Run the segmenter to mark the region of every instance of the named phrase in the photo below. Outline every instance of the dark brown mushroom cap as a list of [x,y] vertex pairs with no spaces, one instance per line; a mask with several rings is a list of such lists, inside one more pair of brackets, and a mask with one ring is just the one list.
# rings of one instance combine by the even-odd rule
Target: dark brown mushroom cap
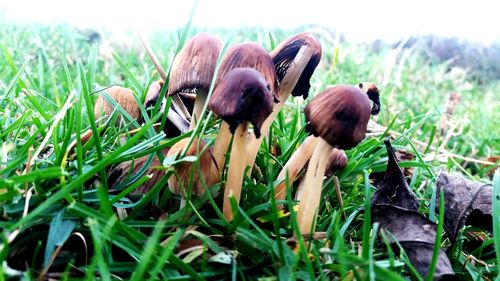
[[246,67],[244,68],[236,68],[229,71],[219,82],[214,90],[209,106],[213,112],[229,124],[231,133],[234,133],[237,127],[240,123],[248,121],[254,126],[254,133],[258,139],[260,136],[260,128],[267,117],[272,112],[273,104],[273,96],[265,79],[258,71],[252,68]]
[[216,86],[228,72],[235,68],[241,68],[248,67],[256,69],[264,78],[269,86],[271,91],[275,98],[275,102],[279,102],[276,96],[277,92],[277,78],[273,62],[268,52],[259,44],[252,42],[246,42],[244,43],[236,44],[229,48],[223,58],[217,76]]
[[314,34],[305,32],[307,33],[300,33],[293,36],[280,43],[271,53],[272,60],[275,66],[278,81],[282,80],[291,64],[302,46],[307,45],[314,49],[313,55],[306,66],[292,92],[292,96],[301,96],[305,99],[307,98],[310,87],[310,78],[321,60],[322,52],[321,44]]
[[340,149],[334,148],[331,153],[327,165],[325,173],[325,176],[330,177],[337,172],[343,169],[344,169],[347,164],[348,160],[344,150]]
[[222,44],[221,40],[209,33],[200,33],[186,42],[182,49],[174,59],[171,69],[168,92],[171,96],[181,92],[190,92],[198,90],[203,90],[208,91],[213,77],[218,57]]
[[339,85],[327,89],[316,96],[312,100],[305,108],[304,112],[308,123],[306,129],[313,134],[321,137],[332,146],[342,149],[349,149],[357,145],[360,141],[364,139],[366,132],[371,110],[370,102],[367,95],[363,93],[361,89],[357,87],[345,85]]
[[372,116],[373,115],[377,115],[380,111],[381,106],[380,101],[379,94],[379,90],[375,84],[370,82],[362,82],[364,83],[359,83],[359,87],[368,95],[368,97],[373,103],[371,111]]

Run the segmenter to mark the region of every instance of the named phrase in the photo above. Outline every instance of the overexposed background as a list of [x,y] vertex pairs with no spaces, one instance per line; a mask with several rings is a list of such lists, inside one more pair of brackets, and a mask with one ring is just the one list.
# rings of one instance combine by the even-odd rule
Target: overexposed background
[[[290,0],[286,1],[258,0],[248,1],[238,0],[199,0],[193,23],[197,27],[251,27],[255,26],[288,29],[306,25],[338,29],[348,40],[363,40],[384,39],[390,41],[396,40],[412,35],[434,34],[449,37],[454,36],[488,44],[500,40],[500,2],[491,0],[459,1],[448,0],[392,1],[388,0],[376,1],[365,0],[353,1]],[[191,0],[165,1],[136,1],[124,0],[120,1],[92,0],[83,1],[57,0],[42,1],[38,0],[0,0],[0,21],[13,22],[37,22],[54,23],[67,22],[82,28],[105,28],[113,31],[138,30],[145,32],[154,30],[171,29],[182,27],[188,19],[195,1]]]

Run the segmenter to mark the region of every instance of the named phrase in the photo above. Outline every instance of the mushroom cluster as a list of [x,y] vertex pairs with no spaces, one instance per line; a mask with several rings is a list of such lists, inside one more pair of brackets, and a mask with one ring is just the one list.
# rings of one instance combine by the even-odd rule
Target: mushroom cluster
[[[160,105],[163,112],[167,112],[164,130],[169,138],[175,137],[179,139],[175,144],[160,151],[150,161],[148,156],[118,164],[111,172],[112,177],[108,182],[111,187],[131,183],[130,174],[140,170],[152,177],[136,189],[134,193],[146,193],[162,176],[169,176],[164,189],[181,197],[181,207],[193,196],[207,196],[207,192],[215,185],[220,185],[224,190],[222,201],[223,215],[227,221],[233,220],[238,211],[233,208],[232,199],[239,203],[245,184],[245,171],[251,171],[264,138],[268,135],[270,127],[290,96],[308,97],[311,78],[321,59],[322,51],[320,41],[311,33],[299,33],[285,40],[269,53],[258,43],[248,42],[232,45],[221,57],[222,41],[210,33],[200,33],[188,41],[172,61],[169,78],[151,53],[150,55],[164,80],[150,84],[143,106],[147,110],[141,111],[131,90],[115,86],[106,90],[117,104],[125,108],[129,115],[140,122],[148,117],[140,114]],[[298,218],[301,234],[307,234],[313,231],[314,216],[319,206],[324,175],[331,176],[346,166],[348,160],[344,150],[352,148],[364,139],[370,115],[380,112],[379,91],[373,83],[361,83],[355,86],[339,85],[329,88],[312,98],[305,108],[306,130],[311,134],[294,152],[277,177],[274,193],[277,200],[283,200],[304,169],[305,172],[295,196],[298,203]],[[221,120],[214,141],[196,124],[203,124],[204,128],[213,123],[206,118],[208,109]],[[96,117],[112,114],[116,110],[99,97],[95,109]],[[172,108],[165,108],[166,103],[159,97],[172,97]],[[208,196],[216,196],[218,193],[209,192]],[[162,155],[170,161],[160,161]],[[151,166],[139,169],[146,164]]]

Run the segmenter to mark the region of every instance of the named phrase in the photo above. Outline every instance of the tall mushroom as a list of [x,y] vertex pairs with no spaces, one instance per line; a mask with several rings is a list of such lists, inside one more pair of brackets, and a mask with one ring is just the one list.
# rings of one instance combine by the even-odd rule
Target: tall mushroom
[[300,233],[305,234],[310,233],[313,222],[320,203],[323,179],[327,163],[331,150],[335,147],[342,149],[349,149],[355,146],[364,139],[366,132],[371,110],[370,102],[367,95],[358,87],[344,85],[340,85],[327,89],[312,99],[310,103],[305,107],[305,115],[308,122],[307,126],[307,130],[319,138],[318,142],[310,159],[308,168],[303,182],[304,190],[299,200],[299,208],[297,218],[299,225]]
[[[218,172],[215,166],[208,148],[204,142],[197,139],[194,139],[186,152],[186,156],[199,156],[199,170],[190,162],[182,162],[175,165],[174,167],[176,174],[171,176],[168,180],[168,186],[171,192],[177,195],[181,196],[181,209],[185,204],[185,198],[191,194],[195,196],[200,196],[205,193],[204,182],[209,188],[218,181]],[[189,138],[185,138],[174,144],[169,150],[167,154],[167,158],[177,156],[182,152],[189,142]],[[190,190],[190,194],[186,193]]]
[[[307,97],[310,86],[310,78],[321,60],[322,52],[321,44],[314,34],[305,32],[297,34],[280,43],[270,54],[273,60],[279,82],[279,88],[278,95],[279,103],[275,104],[272,113],[265,121],[262,126],[262,133],[266,137],[272,123],[281,110],[290,95]],[[247,165],[252,167],[263,139],[251,138],[248,148],[248,157]]]
[[233,211],[230,204],[230,198],[234,196],[238,203],[240,199],[244,172],[246,165],[246,150],[248,135],[248,122],[254,126],[254,133],[258,139],[260,136],[260,127],[265,119],[272,111],[273,97],[268,83],[258,71],[252,68],[235,68],[227,72],[218,83],[209,104],[210,108],[215,114],[222,118],[224,123],[229,127],[229,131],[234,135],[231,151],[228,173],[224,197],[223,212],[226,219],[233,220]]
[[[216,86],[216,89],[228,72],[235,68],[246,67],[254,68],[256,70],[262,75],[272,94],[276,93],[277,85],[277,81],[276,74],[273,62],[267,51],[260,44],[249,42],[236,44],[229,48],[222,60],[217,76],[215,88]],[[214,145],[213,152],[214,158],[219,169],[220,173],[222,173],[225,160],[225,155],[228,149],[231,138],[231,134],[229,124],[225,122],[222,122]],[[256,131],[254,127],[255,135],[257,139],[260,137],[260,128],[263,122],[261,122]],[[217,106],[210,100],[211,108]]]
[[191,130],[199,120],[205,103],[214,73],[218,57],[222,44],[221,40],[209,33],[200,33],[189,40],[175,58],[171,68],[168,91],[169,95],[175,95],[179,93],[196,93],[196,97],[190,126]]

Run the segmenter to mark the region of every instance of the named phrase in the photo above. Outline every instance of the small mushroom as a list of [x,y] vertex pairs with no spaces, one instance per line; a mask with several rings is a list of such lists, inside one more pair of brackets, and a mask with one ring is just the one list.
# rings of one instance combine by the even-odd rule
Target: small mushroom
[[[270,54],[274,64],[279,83],[278,97],[279,103],[275,104],[272,113],[265,121],[262,126],[262,133],[266,137],[272,123],[283,107],[290,95],[307,97],[310,86],[310,79],[315,69],[321,60],[322,52],[321,44],[314,34],[305,32],[297,34],[287,39],[278,45]],[[264,138],[251,138],[248,147],[248,158],[247,165],[253,167],[256,156]]]
[[[163,129],[167,137],[175,137],[187,131],[189,127],[189,122],[180,115],[172,108],[168,109],[167,117],[168,121],[166,123]],[[148,90],[144,104],[144,107],[148,113],[149,116],[151,116],[151,110],[157,102],[162,88],[165,82],[162,81],[154,81],[150,86]],[[190,106],[190,100],[187,98],[182,99],[181,96],[182,101],[186,106],[189,111]],[[162,112],[165,112],[164,105],[165,107],[165,103],[160,104],[163,108]]]
[[331,153],[327,165],[326,169],[325,174],[326,177],[330,177],[334,175],[337,172],[345,168],[347,164],[348,161],[347,156],[344,150],[340,149],[334,148]]
[[[113,86],[105,90],[116,102],[121,107],[134,119],[138,119],[140,115],[140,110],[135,99],[134,94],[130,89],[118,86]],[[98,119],[103,116],[109,116],[115,109],[101,94],[97,99],[94,106],[94,115],[96,119]],[[116,126],[120,123],[122,119],[119,115],[116,121]]]
[[[229,48],[222,60],[217,76],[215,88],[217,88],[228,72],[236,68],[252,68],[258,71],[262,75],[269,90],[272,94],[276,93],[277,84],[277,80],[273,62],[267,51],[260,44],[249,42],[237,44]],[[213,154],[220,172],[222,173],[225,161],[225,155],[228,149],[231,137],[230,130],[228,122],[222,122],[214,145]],[[259,138],[263,120],[261,121],[258,127],[254,127],[255,136]],[[210,108],[216,106],[213,101],[210,101]],[[229,110],[235,110],[230,108]]]
[[360,88],[346,85],[340,85],[327,89],[312,99],[310,103],[305,107],[305,115],[308,122],[306,127],[309,132],[320,138],[311,157],[305,177],[301,184],[304,186],[304,191],[299,199],[299,208],[297,216],[300,230],[302,234],[306,234],[310,233],[313,222],[320,203],[323,179],[330,154],[334,146],[340,149],[349,149],[355,146],[364,139],[366,132],[371,110],[371,106],[368,97]]
[[[186,196],[190,198],[190,194],[197,196],[201,196],[205,193],[204,182],[209,188],[217,182],[218,182],[218,172],[215,166],[211,155],[209,149],[203,141],[196,139],[194,139],[186,152],[186,156],[199,156],[199,168],[191,162],[182,162],[175,165],[176,174],[169,177],[168,182],[169,190],[175,194],[181,196],[181,207],[184,207]],[[179,141],[172,146],[167,153],[167,157],[173,157],[180,154],[188,144],[190,138],[186,138]],[[193,185],[190,187],[190,182]]]
[[246,160],[246,148],[248,136],[248,122],[253,123],[255,137],[260,137],[260,127],[265,119],[272,111],[273,97],[268,84],[264,78],[256,69],[248,68],[236,68],[231,70],[220,80],[215,89],[209,104],[212,111],[221,118],[227,125],[230,131],[234,136],[232,145],[226,185],[225,189],[223,211],[224,215],[227,220],[233,220],[233,211],[230,204],[230,197],[234,196],[238,203],[240,199]]
[[[296,179],[302,169],[310,158],[317,143],[318,138],[312,136],[308,136],[298,149],[294,152],[281,171],[278,176],[278,184],[275,188],[275,200],[284,200],[286,196],[286,186],[285,177],[288,172],[288,183],[291,185]],[[359,83],[359,88],[367,95],[370,100],[370,94],[373,101],[377,97],[379,91],[374,83]],[[377,99],[373,102],[373,106],[371,110],[372,114],[379,112],[380,108],[379,100]],[[297,194],[302,192],[303,185],[298,187]],[[282,205],[278,205],[277,208],[281,209]],[[346,162],[347,164],[347,158],[345,158]],[[375,106],[377,110],[374,110]],[[328,174],[328,168],[327,170],[327,176]]]
[[221,40],[209,33],[200,33],[189,40],[175,58],[171,68],[168,91],[169,95],[175,95],[179,93],[196,93],[196,98],[194,106],[190,129],[193,129],[196,123],[198,122],[205,104],[208,93],[214,73],[218,57],[222,44]]
[[[112,168],[108,174],[107,182],[109,187],[116,187],[121,184],[130,179],[134,178],[141,169],[143,169],[148,160],[151,155],[146,155],[135,159],[120,163]],[[146,170],[145,175],[151,175],[151,178],[131,192],[131,194],[144,194],[148,192],[160,179],[165,173],[164,171],[159,169],[155,169],[155,167],[161,166],[161,162],[159,160],[157,156],[152,156],[154,157],[150,165]],[[168,148],[161,150],[164,155],[168,153]]]
[[373,102],[371,112],[372,115],[377,115],[380,111],[380,103],[379,90],[377,86],[374,83],[370,82],[361,82],[363,83],[359,83],[359,86],[362,90],[364,92],[367,94],[369,99]]

